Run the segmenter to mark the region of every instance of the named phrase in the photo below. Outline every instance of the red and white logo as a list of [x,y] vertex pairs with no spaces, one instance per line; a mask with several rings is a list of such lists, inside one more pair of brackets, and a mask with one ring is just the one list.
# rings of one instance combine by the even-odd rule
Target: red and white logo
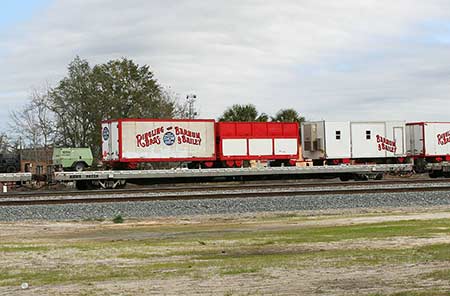
[[376,135],[378,148],[379,151],[385,150],[390,152],[395,153],[397,149],[396,145],[396,141],[393,141],[379,135]]
[[439,145],[445,145],[449,143],[450,143],[450,131],[448,131],[437,135],[437,140]]

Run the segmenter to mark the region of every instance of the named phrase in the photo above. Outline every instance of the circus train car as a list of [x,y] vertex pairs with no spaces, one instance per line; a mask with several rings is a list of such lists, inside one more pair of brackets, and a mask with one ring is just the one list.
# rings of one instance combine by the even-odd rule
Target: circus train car
[[187,163],[190,168],[241,167],[253,160],[258,161],[269,161],[276,165],[293,165],[299,154],[299,127],[297,123],[258,122],[216,122],[212,120],[181,120],[133,119],[119,119],[102,122],[102,161],[114,168],[133,168],[142,163],[172,163],[176,162]]
[[409,123],[406,125],[407,133],[407,154],[414,159],[415,168],[417,172],[429,171],[431,177],[450,177],[450,122],[418,122],[414,123]]
[[301,124],[303,155],[304,157],[313,161],[314,165],[328,165],[368,163],[404,163],[406,155],[405,147],[406,137],[406,125],[404,121],[344,121],[340,122],[326,121],[308,121]]
[[299,157],[299,127],[298,123],[263,122],[218,122],[216,125],[216,142],[218,145],[217,153],[219,161],[226,164],[226,167],[241,167],[245,161],[257,160],[262,161],[271,161],[271,166],[292,166],[296,164],[296,161]]

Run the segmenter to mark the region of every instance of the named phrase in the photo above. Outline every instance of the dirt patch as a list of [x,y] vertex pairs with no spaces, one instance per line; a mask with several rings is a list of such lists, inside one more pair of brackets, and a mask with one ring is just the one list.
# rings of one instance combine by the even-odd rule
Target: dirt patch
[[[115,224],[109,221],[99,222],[26,222],[10,223],[0,222],[0,241],[6,241],[10,239],[38,240],[58,236],[74,239],[80,238],[97,240],[109,239],[113,236],[117,239],[132,239],[145,238],[149,234],[144,231],[150,228],[154,228],[181,225],[222,225],[231,229],[233,225],[238,225],[239,231],[252,230],[277,230],[301,227],[322,226],[342,226],[356,224],[363,224],[411,220],[450,219],[450,208],[440,208],[432,208],[425,212],[417,212],[417,209],[405,209],[401,210],[381,209],[370,211],[364,210],[338,211],[334,210],[326,211],[279,213],[265,213],[248,216],[242,215],[236,216],[208,215],[180,218],[174,217],[143,220],[129,220],[123,224]],[[167,232],[159,232],[160,236],[167,236]],[[159,234],[154,232],[153,236]],[[446,209],[448,212],[441,211]],[[138,230],[142,230],[140,234]]]
[[[323,269],[312,267],[294,271],[279,269],[264,270],[263,275],[245,275],[214,277],[203,279],[193,279],[188,277],[166,280],[151,279],[136,281],[109,281],[98,283],[87,283],[79,285],[70,285],[34,287],[24,291],[17,287],[11,288],[0,288],[0,295],[85,295],[221,295],[350,295],[389,294],[400,291],[423,291],[423,287],[435,288],[438,283],[420,277],[432,271],[448,268],[446,264],[438,265],[418,265],[388,266],[376,269],[367,268],[345,269],[335,269],[331,268]],[[450,291],[448,283],[440,283],[440,291]]]
[[[367,213],[330,212],[315,216],[311,213],[284,213],[255,215],[240,217],[208,216],[127,221],[123,225],[109,222],[48,222],[0,223],[0,255],[2,259],[0,278],[0,295],[260,295],[352,295],[389,294],[401,291],[432,291],[444,294],[450,290],[449,279],[429,277],[430,273],[450,270],[450,257],[446,252],[445,246],[450,245],[449,208],[444,211],[412,212],[383,210]],[[355,231],[352,226],[401,221],[417,223],[417,232],[406,236],[395,227],[393,235],[374,237],[328,238],[327,234],[311,232],[312,236],[317,235],[317,241],[290,241],[292,231],[315,229],[338,226],[349,226],[348,231]],[[19,285],[26,280],[31,287],[23,291]],[[426,221],[425,230],[420,228],[420,221]],[[267,237],[268,230],[274,237]],[[389,257],[385,260],[383,251]],[[217,237],[217,233],[225,237]]]

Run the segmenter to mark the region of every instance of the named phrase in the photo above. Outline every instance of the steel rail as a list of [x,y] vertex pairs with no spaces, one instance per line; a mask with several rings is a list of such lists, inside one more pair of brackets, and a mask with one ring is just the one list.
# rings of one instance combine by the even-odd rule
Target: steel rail
[[124,202],[149,201],[186,200],[221,199],[251,198],[258,197],[278,197],[297,196],[320,195],[365,194],[388,193],[426,192],[442,192],[446,191],[450,192],[450,186],[439,186],[437,187],[402,187],[392,188],[361,188],[325,190],[303,190],[281,191],[247,191],[219,193],[211,193],[207,194],[203,193],[195,192],[191,194],[179,195],[167,195],[151,196],[141,195],[121,197],[120,196],[112,197],[71,198],[43,199],[27,199],[5,200],[0,200],[0,206],[19,206],[42,205],[69,204],[111,203]]
[[143,193],[156,193],[186,191],[203,191],[226,190],[258,189],[262,187],[279,188],[297,188],[326,187],[366,186],[406,184],[450,184],[450,179],[406,179],[401,180],[382,180],[360,181],[338,182],[294,182],[290,180],[279,182],[253,182],[225,184],[206,183],[199,185],[195,185],[179,183],[162,186],[141,186],[137,188],[119,189],[112,190],[110,189],[99,190],[53,191],[35,191],[0,193],[0,199],[16,197],[34,197],[67,196],[99,195]]

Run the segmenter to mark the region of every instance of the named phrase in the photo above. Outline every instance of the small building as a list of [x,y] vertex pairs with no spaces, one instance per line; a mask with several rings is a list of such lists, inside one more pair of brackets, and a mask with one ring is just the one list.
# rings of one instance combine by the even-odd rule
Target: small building
[[52,172],[53,168],[52,156],[53,154],[53,147],[48,147],[46,148],[27,148],[20,151],[21,158],[20,165],[22,172],[30,172],[34,175],[45,175]]

